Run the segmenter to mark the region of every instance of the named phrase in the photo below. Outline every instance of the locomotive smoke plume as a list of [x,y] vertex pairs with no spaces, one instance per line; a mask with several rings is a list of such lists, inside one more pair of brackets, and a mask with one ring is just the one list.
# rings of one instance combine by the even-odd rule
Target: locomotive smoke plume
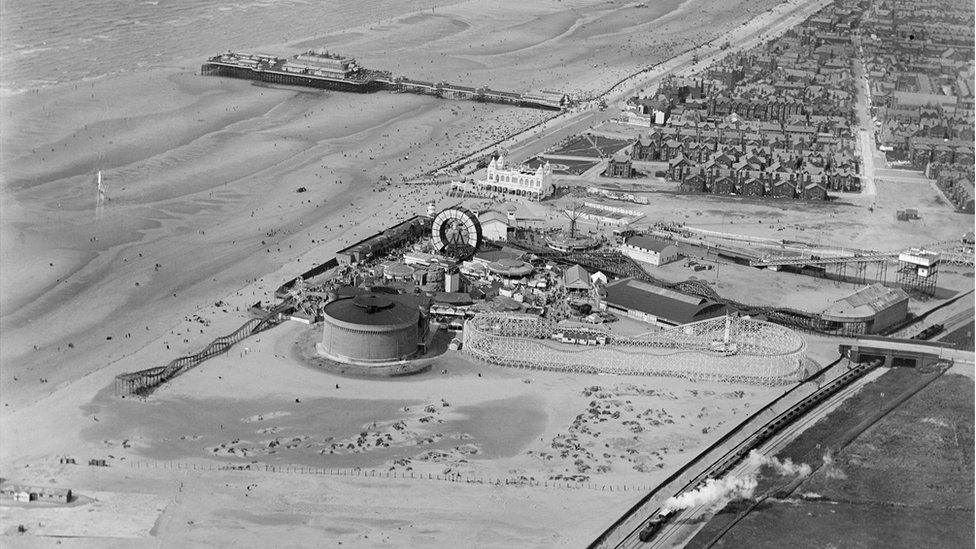
[[767,457],[754,450],[751,450],[748,459],[751,467],[757,468],[763,465],[771,466],[780,476],[795,476],[805,477],[811,474],[812,470],[808,464],[803,463],[797,464],[793,463],[791,459],[787,458],[781,461],[774,457]]
[[666,501],[663,506],[664,510],[677,510],[700,506],[705,506],[711,509],[719,504],[735,499],[744,499],[751,498],[757,485],[756,476],[751,475],[743,477],[727,477],[720,479],[707,479],[704,485],[693,491],[683,493]]
[[[695,490],[683,493],[667,500],[663,506],[664,511],[684,509],[701,506],[711,509],[731,500],[752,498],[754,491],[757,486],[757,479],[755,473],[740,477],[725,477],[721,479],[708,479],[703,486]],[[750,468],[758,470],[759,466],[766,465],[772,468],[781,476],[796,476],[805,477],[811,474],[812,470],[810,466],[803,463],[797,464],[788,458],[781,461],[774,457],[767,457],[753,450],[748,457]]]

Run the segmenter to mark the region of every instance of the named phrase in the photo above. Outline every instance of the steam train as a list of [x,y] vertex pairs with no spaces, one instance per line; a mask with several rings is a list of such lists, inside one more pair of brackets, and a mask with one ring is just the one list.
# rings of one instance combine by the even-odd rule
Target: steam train
[[[692,490],[698,489],[705,485],[708,479],[722,477],[745,458],[751,450],[766,441],[787,424],[806,412],[814,405],[824,400],[858,377],[862,376],[868,371],[880,365],[880,361],[873,361],[858,364],[813,394],[807,397],[782,414],[760,431],[754,434],[749,444],[743,444],[735,453],[728,455],[722,463],[717,466],[700,480]],[[672,509],[668,509],[654,516],[638,534],[639,540],[644,543],[651,541],[657,533],[677,512]]]
[[639,540],[646,543],[652,539],[655,534],[659,531],[675,512],[674,510],[668,509],[657,514],[649,521],[647,526],[639,533]]
[[917,334],[911,337],[911,339],[920,340],[928,340],[944,331],[944,324],[936,324],[926,328]]

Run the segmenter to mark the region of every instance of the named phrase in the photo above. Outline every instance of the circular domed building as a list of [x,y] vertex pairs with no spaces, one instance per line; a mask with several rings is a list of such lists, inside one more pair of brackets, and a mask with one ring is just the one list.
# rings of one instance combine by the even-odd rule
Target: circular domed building
[[412,279],[415,273],[415,269],[411,266],[400,263],[396,263],[385,266],[383,274],[386,279],[400,281],[406,281]]
[[488,268],[490,272],[504,278],[522,278],[531,275],[534,270],[533,266],[529,263],[520,259],[508,258],[503,258],[489,263]]
[[371,292],[351,297],[337,299],[326,304],[323,309],[324,316],[322,341],[315,345],[319,354],[338,361],[357,363],[361,362],[372,363],[393,362],[406,359],[416,355],[425,341],[428,331],[428,316],[422,309],[420,300],[414,296],[384,294]]
[[561,231],[554,235],[548,236],[546,240],[549,248],[566,253],[593,249],[599,246],[599,242],[594,237]]

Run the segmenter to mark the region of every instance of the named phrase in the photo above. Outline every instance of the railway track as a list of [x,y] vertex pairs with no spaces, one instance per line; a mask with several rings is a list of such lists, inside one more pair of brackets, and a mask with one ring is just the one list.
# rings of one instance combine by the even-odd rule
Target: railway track
[[[776,433],[765,442],[752,449],[764,455],[774,455],[780,451],[801,433],[819,421],[838,405],[877,377],[874,373],[880,375],[880,371],[873,369],[850,383],[820,403],[817,413],[805,414]],[[689,527],[688,522],[698,518],[711,510],[709,505],[700,505],[682,511],[671,517],[666,526],[659,531],[649,543],[640,542],[636,535],[627,538],[619,547],[629,548],[654,549],[674,547],[691,540],[709,521],[701,521]],[[725,473],[715,477],[725,476],[742,477],[759,473],[746,460],[742,460]]]
[[943,331],[934,336],[932,340],[936,341],[940,340],[961,326],[974,319],[974,309],[970,308],[970,309],[958,313],[942,321]]
[[[878,366],[881,362],[871,362],[856,365],[777,415],[717,459],[707,468],[679,487],[674,494],[680,494],[696,488],[708,479],[723,477],[742,465],[751,450],[759,448],[771,441],[780,440],[804,425],[800,420],[810,411],[828,402],[834,397],[841,399],[846,397],[848,388]],[[640,533],[663,509],[659,506],[651,510],[648,504],[654,499],[660,497],[668,482],[665,482],[643,498],[627,513],[590,545],[591,549],[606,547],[650,547],[639,540]],[[680,523],[672,515],[657,534],[672,530]],[[754,418],[775,405],[775,401],[755,414]],[[645,518],[635,522],[632,517],[645,513]],[[671,478],[677,481],[683,470]],[[627,533],[620,537],[621,528]],[[656,536],[649,540],[655,544]],[[724,441],[720,441],[706,453]],[[804,384],[814,382],[810,379]],[[854,386],[850,391],[857,390]]]

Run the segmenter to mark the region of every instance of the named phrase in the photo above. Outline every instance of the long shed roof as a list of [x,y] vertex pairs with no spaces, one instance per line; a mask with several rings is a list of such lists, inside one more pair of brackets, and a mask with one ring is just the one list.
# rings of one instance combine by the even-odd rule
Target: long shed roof
[[620,308],[637,311],[663,319],[675,324],[684,324],[722,315],[727,311],[726,307],[719,303],[702,298],[681,293],[676,291],[628,278],[613,282],[606,287],[606,302]]
[[864,287],[852,294],[833,303],[824,311],[823,316],[829,319],[860,319],[871,318],[877,314],[903,302],[907,302],[909,298],[907,293],[899,288],[888,288],[879,283]]

